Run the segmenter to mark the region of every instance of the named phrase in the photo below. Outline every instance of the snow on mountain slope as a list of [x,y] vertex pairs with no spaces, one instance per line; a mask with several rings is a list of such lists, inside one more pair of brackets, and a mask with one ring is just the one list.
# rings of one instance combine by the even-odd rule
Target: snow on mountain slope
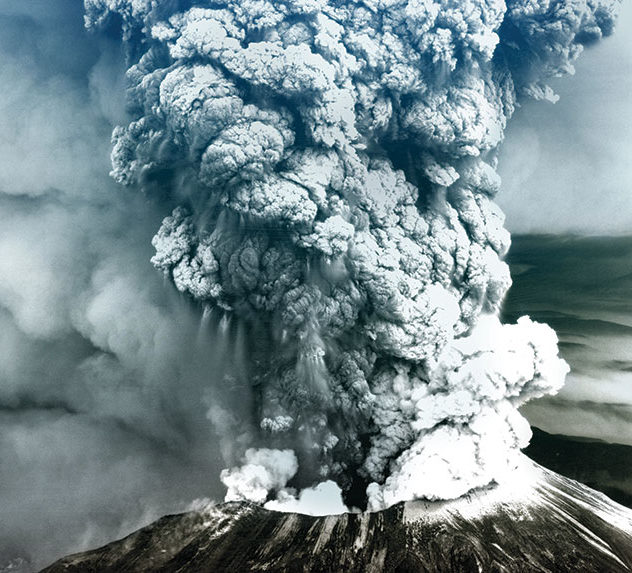
[[228,503],[193,512],[165,517],[121,540],[92,551],[67,557],[44,569],[46,573],[73,572],[139,572],[143,571],[184,572],[252,571],[315,572],[349,571],[358,572],[450,571],[539,572],[609,572],[632,571],[632,511],[587,487],[547,470],[524,458],[513,482],[474,492],[455,501],[443,502],[412,501],[398,504],[384,511],[320,517],[270,511],[249,503]]

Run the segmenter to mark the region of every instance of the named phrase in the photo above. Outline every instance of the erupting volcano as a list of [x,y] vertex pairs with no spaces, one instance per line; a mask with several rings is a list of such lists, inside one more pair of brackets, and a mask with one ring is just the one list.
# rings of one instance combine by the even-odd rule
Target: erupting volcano
[[[505,129],[518,105],[529,99],[557,101],[549,79],[574,73],[573,63],[585,47],[614,32],[616,0],[84,0],[84,24],[102,50],[83,89],[101,102],[111,134],[111,199],[104,193],[65,195],[52,184],[29,201],[11,200],[17,213],[49,213],[62,243],[84,247],[83,271],[63,293],[64,305],[40,303],[55,320],[43,321],[9,288],[0,298],[19,328],[39,341],[76,337],[76,348],[61,370],[69,390],[60,397],[16,392],[15,404],[31,404],[110,425],[126,461],[147,450],[137,475],[163,475],[172,489],[186,475],[188,503],[198,496],[204,479],[222,480],[227,504],[164,520],[98,552],[62,561],[50,570],[297,570],[332,571],[341,566],[375,571],[488,569],[493,570],[570,570],[573,554],[587,571],[631,566],[631,514],[588,489],[528,463],[521,453],[532,433],[518,409],[528,401],[558,392],[570,367],[558,355],[557,336],[549,326],[522,315],[513,325],[500,323],[500,309],[511,282],[506,256],[511,241],[495,198],[502,188],[497,166]],[[557,558],[541,547],[540,528],[557,528]],[[252,526],[260,544],[237,551],[235,538]],[[150,272],[136,269],[141,254]]]

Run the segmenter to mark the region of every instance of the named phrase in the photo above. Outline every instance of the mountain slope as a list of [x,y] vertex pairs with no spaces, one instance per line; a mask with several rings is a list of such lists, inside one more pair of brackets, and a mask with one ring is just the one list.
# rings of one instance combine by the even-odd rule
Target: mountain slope
[[551,470],[578,481],[605,494],[618,503],[632,508],[632,446],[608,443],[600,440],[589,440],[576,437],[549,434],[533,426],[533,436],[529,445],[524,451],[529,458]]
[[92,551],[67,557],[45,569],[46,573],[73,572],[133,572],[150,571],[202,573],[224,571],[327,572],[338,571],[371,572],[489,571],[496,572],[532,571],[587,572],[632,571],[632,512],[587,487],[542,468],[524,458],[514,483],[480,491],[451,502],[406,502],[381,512],[321,517],[273,512],[247,503],[226,503],[202,511],[165,517],[121,540]]

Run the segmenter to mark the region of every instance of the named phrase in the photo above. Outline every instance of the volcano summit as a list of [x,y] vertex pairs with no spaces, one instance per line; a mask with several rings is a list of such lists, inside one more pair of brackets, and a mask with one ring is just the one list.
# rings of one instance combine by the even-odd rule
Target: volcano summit
[[599,573],[632,571],[632,512],[593,490],[544,469],[524,459],[519,474],[524,481],[505,488],[492,488],[474,492],[458,500],[444,502],[408,501],[379,512],[320,517],[274,512],[243,502],[232,502],[185,514],[168,516],[125,538],[97,550],[68,557],[46,569],[41,573],[84,572],[169,572],[260,571],[329,573],[333,571],[370,572],[574,572]]

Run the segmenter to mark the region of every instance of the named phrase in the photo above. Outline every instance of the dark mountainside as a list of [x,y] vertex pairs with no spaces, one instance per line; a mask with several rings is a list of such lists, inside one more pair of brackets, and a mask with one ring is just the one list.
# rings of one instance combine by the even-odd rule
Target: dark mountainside
[[598,440],[591,440],[560,435],[552,435],[533,427],[533,435],[530,445],[523,451],[528,457],[545,467],[565,476],[581,482],[601,492],[622,505],[632,508],[632,447],[620,444],[611,444]]
[[595,491],[525,460],[516,475],[516,483],[477,492],[453,502],[406,502],[381,512],[320,517],[274,512],[246,503],[219,504],[204,511],[167,516],[121,540],[95,550],[67,557],[45,569],[46,573],[75,572],[190,572],[245,571],[322,572],[342,571],[365,572],[465,572],[474,571],[507,572],[609,572],[632,571],[632,512]]

